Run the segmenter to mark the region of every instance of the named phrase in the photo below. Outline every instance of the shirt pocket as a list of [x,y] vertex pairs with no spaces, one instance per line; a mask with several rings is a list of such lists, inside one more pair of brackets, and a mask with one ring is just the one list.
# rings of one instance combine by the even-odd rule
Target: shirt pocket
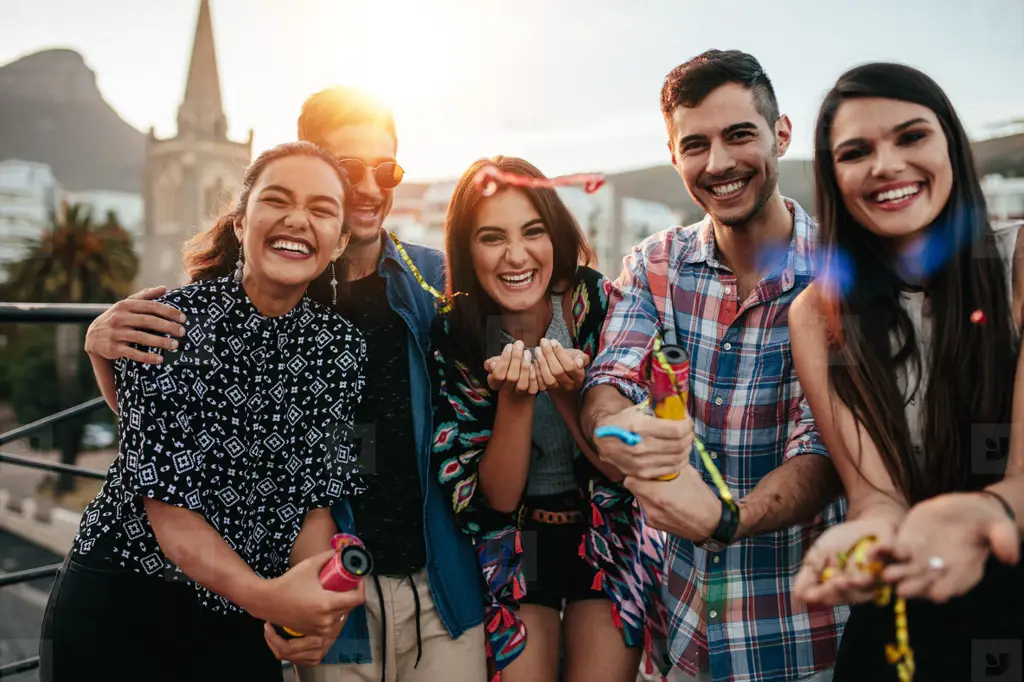
[[762,345],[753,356],[749,370],[748,407],[748,416],[752,421],[751,427],[762,429],[777,425],[781,430],[788,422],[788,413],[792,386],[796,381],[793,371],[791,347],[788,339]]

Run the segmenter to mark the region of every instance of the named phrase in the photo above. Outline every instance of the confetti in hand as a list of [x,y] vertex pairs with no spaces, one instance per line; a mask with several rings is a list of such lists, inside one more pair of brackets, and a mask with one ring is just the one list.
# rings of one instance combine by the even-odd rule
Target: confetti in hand
[[970,321],[974,324],[978,325],[982,325],[987,322],[987,318],[983,310],[977,309],[972,313],[970,317]]
[[554,188],[558,186],[583,185],[585,192],[589,194],[596,192],[605,182],[604,176],[600,174],[576,174],[549,178],[538,178],[502,171],[495,166],[490,164],[481,168],[474,177],[474,183],[484,197],[488,197],[493,195],[498,191],[499,183],[511,186],[542,188]]

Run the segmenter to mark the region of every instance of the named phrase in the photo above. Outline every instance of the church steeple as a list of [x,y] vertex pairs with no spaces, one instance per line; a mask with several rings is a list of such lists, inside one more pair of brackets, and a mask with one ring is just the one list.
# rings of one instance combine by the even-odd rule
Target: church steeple
[[210,9],[208,0],[201,0],[194,39],[190,65],[184,98],[178,112],[178,136],[194,135],[196,137],[226,140],[227,125],[222,104]]
[[210,228],[238,194],[243,181],[244,169],[251,163],[252,131],[247,142],[228,140],[217,66],[209,0],[200,0],[184,97],[178,110],[178,130],[174,136],[159,140],[152,130],[147,139],[143,181],[145,214],[144,248],[140,250],[140,264],[137,282],[138,288],[160,285],[177,286],[188,281],[181,259],[182,245],[198,232]]

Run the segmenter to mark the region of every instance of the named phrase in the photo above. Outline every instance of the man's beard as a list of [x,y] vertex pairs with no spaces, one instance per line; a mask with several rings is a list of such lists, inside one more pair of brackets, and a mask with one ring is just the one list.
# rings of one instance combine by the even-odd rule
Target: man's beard
[[[717,215],[706,205],[695,197],[695,202],[719,224],[734,229],[743,229],[760,214],[777,188],[779,175],[777,160],[767,165],[764,180],[760,187],[751,209],[738,216],[731,216],[721,217]],[[776,158],[777,144],[772,148],[772,157]],[[757,180],[757,174],[747,178],[751,183]]]
[[719,217],[712,212],[708,211],[716,222],[724,226],[734,229],[743,229],[758,216],[773,194],[777,183],[777,179],[770,176],[761,185],[753,205],[750,210],[738,216],[733,216]]

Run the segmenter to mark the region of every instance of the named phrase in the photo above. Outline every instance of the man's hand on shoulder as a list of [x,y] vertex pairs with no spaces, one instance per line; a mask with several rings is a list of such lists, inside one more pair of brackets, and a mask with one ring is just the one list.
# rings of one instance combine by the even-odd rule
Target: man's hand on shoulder
[[111,361],[121,357],[148,364],[160,364],[163,357],[154,353],[147,353],[133,348],[131,344],[137,344],[141,346],[174,350],[178,345],[177,337],[185,336],[185,314],[174,307],[154,300],[168,292],[166,287],[161,286],[142,290],[123,300],[116,303],[94,320],[88,329],[85,341],[85,352],[91,356]]

